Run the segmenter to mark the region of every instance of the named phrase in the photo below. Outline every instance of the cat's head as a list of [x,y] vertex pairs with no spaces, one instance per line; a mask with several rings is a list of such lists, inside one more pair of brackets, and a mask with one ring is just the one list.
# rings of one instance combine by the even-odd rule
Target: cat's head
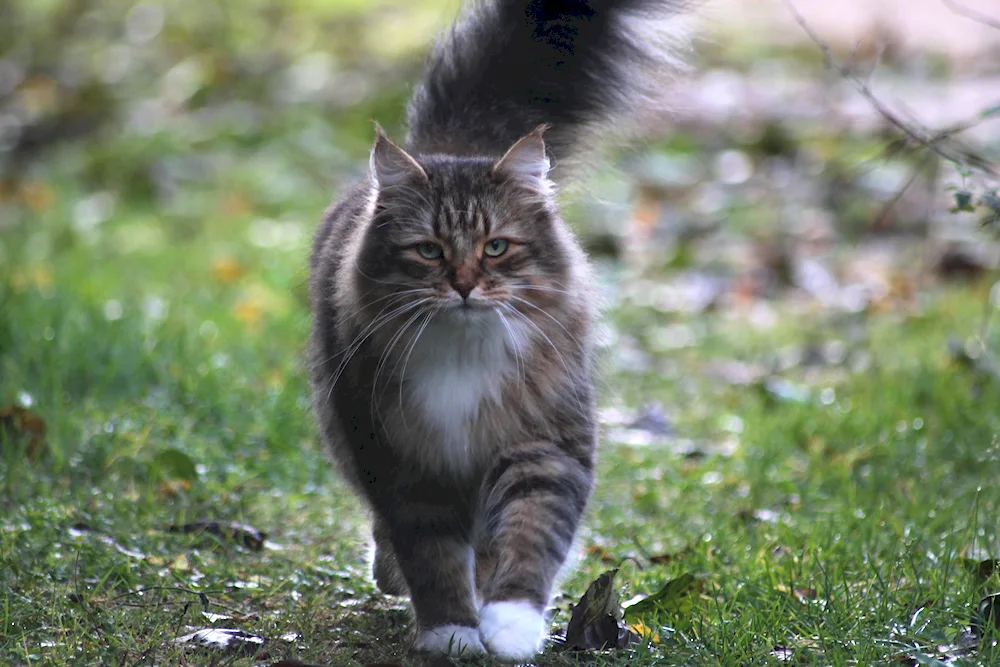
[[549,164],[542,135],[543,127],[516,142],[502,158],[410,155],[379,132],[371,154],[370,179],[376,190],[374,211],[356,258],[358,296],[371,317],[420,317],[419,312],[459,323],[501,319],[537,321],[566,303],[575,264],[583,261],[579,250],[559,219],[548,175]]

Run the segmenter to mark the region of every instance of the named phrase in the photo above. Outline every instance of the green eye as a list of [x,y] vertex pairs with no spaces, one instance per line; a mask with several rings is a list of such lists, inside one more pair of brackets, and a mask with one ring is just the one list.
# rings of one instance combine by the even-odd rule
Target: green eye
[[432,243],[422,243],[416,246],[417,251],[423,259],[431,260],[440,259],[443,255],[443,250],[439,245]]
[[504,239],[494,239],[487,242],[484,247],[484,254],[489,257],[497,257],[503,255],[507,250],[509,246],[509,242]]

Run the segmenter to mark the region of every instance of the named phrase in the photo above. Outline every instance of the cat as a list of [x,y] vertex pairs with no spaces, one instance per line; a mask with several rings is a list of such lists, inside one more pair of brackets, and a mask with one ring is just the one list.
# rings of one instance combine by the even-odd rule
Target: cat
[[408,109],[409,136],[400,147],[377,126],[367,177],[328,210],[315,236],[310,265],[311,336],[310,361],[314,408],[322,435],[345,478],[372,510],[375,546],[374,579],[383,593],[409,595],[416,616],[416,650],[448,654],[490,653],[506,660],[528,660],[541,649],[546,627],[544,613],[593,487],[597,436],[594,383],[595,288],[586,256],[559,213],[554,192],[572,158],[590,147],[598,130],[616,126],[649,106],[656,81],[672,64],[669,53],[634,30],[646,19],[675,16],[684,8],[679,0],[489,0],[472,5],[438,43]]

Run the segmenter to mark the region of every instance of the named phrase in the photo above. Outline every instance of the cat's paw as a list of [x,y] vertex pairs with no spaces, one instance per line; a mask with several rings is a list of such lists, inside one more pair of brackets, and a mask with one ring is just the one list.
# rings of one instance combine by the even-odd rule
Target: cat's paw
[[484,654],[486,650],[480,638],[478,629],[473,627],[454,625],[446,625],[421,631],[414,646],[415,650],[431,653],[437,653],[455,656]]
[[540,651],[546,627],[544,617],[534,604],[526,600],[490,602],[482,608],[480,614],[480,635],[489,652],[499,658],[507,660],[528,660]]

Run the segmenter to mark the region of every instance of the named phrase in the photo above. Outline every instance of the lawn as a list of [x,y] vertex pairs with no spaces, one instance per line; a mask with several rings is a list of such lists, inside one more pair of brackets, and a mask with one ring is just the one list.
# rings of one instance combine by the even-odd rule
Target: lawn
[[[872,175],[922,169],[923,155],[888,155],[883,136],[828,130],[821,120],[809,125],[763,121],[757,134],[686,125],[638,150],[614,153],[567,210],[597,259],[603,290],[600,479],[579,540],[579,560],[553,601],[552,634],[563,635],[578,601],[599,574],[617,569],[612,588],[626,605],[671,583],[684,594],[628,609],[623,624],[642,637],[604,651],[566,651],[556,638],[536,665],[955,665],[1000,664],[997,594],[1000,589],[1000,339],[995,314],[1000,294],[993,262],[939,258],[938,227],[971,229],[974,247],[994,249],[972,213],[947,213],[948,185],[965,183],[946,166],[926,184],[937,227],[913,225],[926,211],[902,198],[888,227],[870,225],[894,194]],[[405,600],[379,595],[368,577],[366,516],[326,461],[312,420],[303,364],[308,319],[305,268],[312,228],[329,201],[364,162],[368,117],[399,113],[400,83],[390,80],[359,108],[345,107],[321,119],[316,107],[298,103],[262,122],[252,140],[225,132],[193,137],[181,121],[155,134],[117,132],[61,144],[3,182],[0,203],[0,665],[338,665],[420,662],[407,651],[413,628]],[[725,201],[711,207],[671,175],[678,165],[693,166]],[[177,640],[208,627],[246,632],[223,649]],[[170,181],[136,189],[123,171],[135,163]],[[677,233],[647,227],[652,219],[677,219]],[[789,51],[771,59],[818,64]],[[788,221],[788,205],[813,217]]]

